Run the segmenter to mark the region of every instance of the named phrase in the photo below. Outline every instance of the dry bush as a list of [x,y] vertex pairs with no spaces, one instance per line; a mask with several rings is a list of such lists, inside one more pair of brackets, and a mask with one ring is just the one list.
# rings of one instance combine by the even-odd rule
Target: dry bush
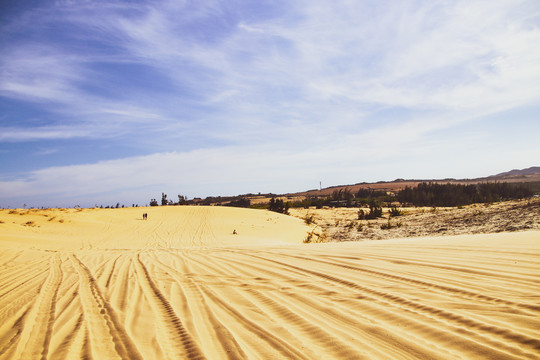
[[305,223],[305,224],[310,225],[316,222],[314,220],[314,215],[311,215],[307,214],[303,219]]
[[318,243],[325,242],[326,240],[326,235],[320,228],[316,228],[309,232],[306,237],[303,241],[303,243]]

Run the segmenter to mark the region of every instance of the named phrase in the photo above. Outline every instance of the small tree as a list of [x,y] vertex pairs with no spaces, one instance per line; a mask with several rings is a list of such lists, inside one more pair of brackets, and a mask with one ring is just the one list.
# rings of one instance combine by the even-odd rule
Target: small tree
[[374,219],[380,217],[382,217],[382,209],[380,205],[376,201],[372,201],[370,204],[370,211],[368,215],[367,215],[369,219]]
[[358,219],[363,220],[375,219],[379,217],[382,217],[382,209],[378,203],[374,200],[372,200],[369,205],[369,212],[367,215],[363,210],[359,210],[358,215]]
[[178,195],[178,205],[186,205],[187,203],[187,197],[182,195]]
[[150,204],[148,205],[153,206],[158,206],[158,203],[156,199],[151,199]]
[[162,193],[162,196],[161,205],[167,205],[168,203],[167,199],[167,195],[164,193]]
[[271,198],[271,199],[269,203],[269,210],[272,211],[285,214],[288,214],[288,212],[290,205],[288,202],[284,204],[284,201],[280,199]]

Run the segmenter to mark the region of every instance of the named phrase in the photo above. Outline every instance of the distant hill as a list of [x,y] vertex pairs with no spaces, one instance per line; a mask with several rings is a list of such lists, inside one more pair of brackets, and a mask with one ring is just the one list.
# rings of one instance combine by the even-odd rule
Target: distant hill
[[354,184],[333,186],[321,189],[314,189],[296,193],[278,194],[248,194],[226,197],[209,197],[205,199],[197,198],[189,201],[190,204],[206,205],[222,205],[227,204],[235,206],[242,206],[241,202],[247,199],[251,205],[262,204],[267,204],[272,197],[277,197],[289,201],[295,201],[304,199],[307,197],[326,197],[331,195],[336,191],[348,189],[346,190],[356,193],[361,189],[366,189],[396,193],[408,187],[413,188],[422,183],[457,184],[467,185],[472,184],[495,182],[522,183],[540,182],[540,167],[532,167],[520,170],[516,169],[495,175],[480,178],[468,179],[456,179],[452,178],[440,179],[397,179],[393,181],[382,181],[371,183],[366,182]]
[[317,189],[291,194],[285,194],[284,196],[292,197],[299,196],[326,196],[330,195],[335,191],[342,189],[347,189],[355,193],[360,189],[366,189],[379,190],[391,192],[396,192],[408,187],[414,187],[421,183],[425,182],[440,183],[444,184],[448,183],[459,184],[475,184],[485,182],[540,182],[540,167],[531,167],[529,168],[520,170],[516,169],[495,175],[480,178],[468,179],[456,179],[452,178],[442,179],[398,179],[388,182],[382,181],[374,183],[360,183],[348,185],[339,185],[321,189]]
[[491,176],[489,177],[507,177],[520,176],[531,175],[540,174],[540,167],[528,167],[530,168],[522,169],[514,169],[510,171]]

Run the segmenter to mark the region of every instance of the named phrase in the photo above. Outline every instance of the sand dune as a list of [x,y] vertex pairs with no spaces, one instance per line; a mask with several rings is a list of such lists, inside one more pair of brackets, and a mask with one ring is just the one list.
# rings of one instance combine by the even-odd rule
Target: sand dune
[[[301,220],[263,211],[214,207],[159,207],[149,209],[67,210],[0,212],[0,359],[69,359],[73,358],[114,359],[243,359],[540,359],[540,231],[347,243],[301,244],[310,229]],[[143,210],[150,215],[146,222],[141,217]]]

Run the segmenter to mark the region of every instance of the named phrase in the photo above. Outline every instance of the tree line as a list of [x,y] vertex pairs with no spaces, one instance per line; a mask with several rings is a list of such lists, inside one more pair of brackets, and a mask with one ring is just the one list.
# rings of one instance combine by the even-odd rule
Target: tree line
[[490,183],[470,184],[466,185],[460,184],[456,184],[422,183],[413,188],[407,187],[397,193],[396,199],[402,204],[410,204],[416,206],[461,206],[476,203],[488,203],[529,197],[533,195],[535,186],[534,183]]
[[285,201],[272,194],[263,194],[271,200],[265,204],[252,204],[249,198],[252,194],[227,197],[208,197],[204,199],[197,199],[188,200],[186,196],[178,195],[178,202],[167,199],[167,194],[162,193],[161,203],[152,198],[149,206],[170,205],[204,205],[219,204],[225,206],[266,209],[277,212],[287,214],[289,209],[301,207],[307,208],[312,207],[320,208],[325,207],[370,207],[370,212],[361,216],[372,217],[378,217],[382,204],[392,208],[396,215],[400,214],[395,204],[405,205],[438,207],[461,206],[476,203],[485,203],[531,197],[536,193],[540,193],[540,182],[524,183],[508,183],[504,182],[471,184],[461,184],[424,182],[414,187],[407,187],[395,193],[372,189],[360,189],[354,192],[346,188],[335,190],[330,196],[310,196],[301,200]]

